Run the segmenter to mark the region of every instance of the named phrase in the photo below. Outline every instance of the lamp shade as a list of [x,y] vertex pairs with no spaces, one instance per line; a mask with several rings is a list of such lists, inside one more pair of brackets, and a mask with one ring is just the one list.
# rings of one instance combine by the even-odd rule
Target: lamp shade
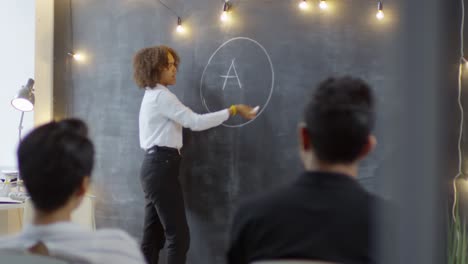
[[29,79],[27,84],[21,88],[18,92],[16,96],[11,102],[12,106],[18,110],[25,112],[34,110],[35,97],[33,91],[34,81],[33,79]]

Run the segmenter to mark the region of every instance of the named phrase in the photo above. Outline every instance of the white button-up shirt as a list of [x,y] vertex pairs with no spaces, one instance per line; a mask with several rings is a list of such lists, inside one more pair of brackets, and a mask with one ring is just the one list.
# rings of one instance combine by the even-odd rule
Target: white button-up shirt
[[195,113],[190,109],[181,103],[178,99],[169,89],[162,85],[158,84],[155,88],[146,90],[142,101],[139,116],[139,133],[140,145],[142,149],[146,150],[154,146],[169,147],[179,149],[182,147],[182,128],[185,127],[195,131],[205,130],[220,125],[229,118],[230,114],[228,109],[206,114],[199,114]]
[[95,264],[109,263],[114,264],[141,264],[146,263],[138,245],[136,241],[123,231],[115,229],[103,229],[95,231],[89,231],[76,224],[69,222],[60,222],[46,225],[28,225],[19,235],[8,236],[0,238],[0,251],[8,252],[11,251],[26,251],[41,241],[48,249],[50,256],[68,260],[74,263],[81,263],[83,262]]

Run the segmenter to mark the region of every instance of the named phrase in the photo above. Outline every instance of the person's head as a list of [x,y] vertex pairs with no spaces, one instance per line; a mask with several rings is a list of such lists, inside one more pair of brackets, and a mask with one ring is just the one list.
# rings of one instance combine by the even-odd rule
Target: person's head
[[138,51],[133,58],[134,80],[139,88],[154,88],[158,83],[165,86],[174,85],[176,82],[176,77],[177,71],[180,61],[178,54],[171,48],[166,46],[160,45],[162,46],[157,46],[144,48]]
[[305,108],[304,115],[304,123],[300,128],[301,148],[301,152],[304,162],[316,162],[330,165],[337,164],[352,165],[363,158],[372,151],[376,143],[375,137],[371,134],[375,122],[374,97],[372,90],[367,83],[360,79],[345,76],[347,77],[329,78],[320,83],[316,89],[312,94]]
[[78,119],[67,119],[58,122],[54,121],[38,127],[28,134],[20,143],[17,154],[20,177],[22,178],[29,195],[36,210],[46,213],[51,213],[55,211],[66,207],[73,209],[77,207],[88,189],[92,170],[94,163],[94,147],[87,135],[88,131],[86,124],[82,121]]

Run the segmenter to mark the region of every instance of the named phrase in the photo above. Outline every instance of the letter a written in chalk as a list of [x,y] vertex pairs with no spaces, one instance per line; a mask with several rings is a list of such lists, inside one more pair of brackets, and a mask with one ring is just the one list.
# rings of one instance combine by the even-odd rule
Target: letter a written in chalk
[[[222,89],[223,90],[224,90],[228,79],[231,78],[236,78],[238,83],[239,88],[242,89],[242,85],[238,76],[235,64],[235,59],[233,59],[230,66],[228,71],[226,75],[221,75],[220,77],[224,78],[224,83]],[[235,75],[230,75],[231,73],[231,71],[232,69]]]

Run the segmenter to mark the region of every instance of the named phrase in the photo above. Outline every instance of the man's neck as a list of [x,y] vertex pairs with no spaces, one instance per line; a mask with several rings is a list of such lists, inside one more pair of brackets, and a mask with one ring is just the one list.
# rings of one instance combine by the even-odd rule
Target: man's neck
[[36,225],[46,225],[55,223],[60,222],[67,222],[71,221],[71,211],[65,208],[64,209],[60,209],[53,212],[45,212],[37,210],[35,210],[35,216],[34,214],[33,224]]
[[307,171],[316,171],[332,173],[338,173],[348,175],[353,178],[357,178],[358,174],[358,165],[356,164],[338,164],[320,163],[306,168]]

